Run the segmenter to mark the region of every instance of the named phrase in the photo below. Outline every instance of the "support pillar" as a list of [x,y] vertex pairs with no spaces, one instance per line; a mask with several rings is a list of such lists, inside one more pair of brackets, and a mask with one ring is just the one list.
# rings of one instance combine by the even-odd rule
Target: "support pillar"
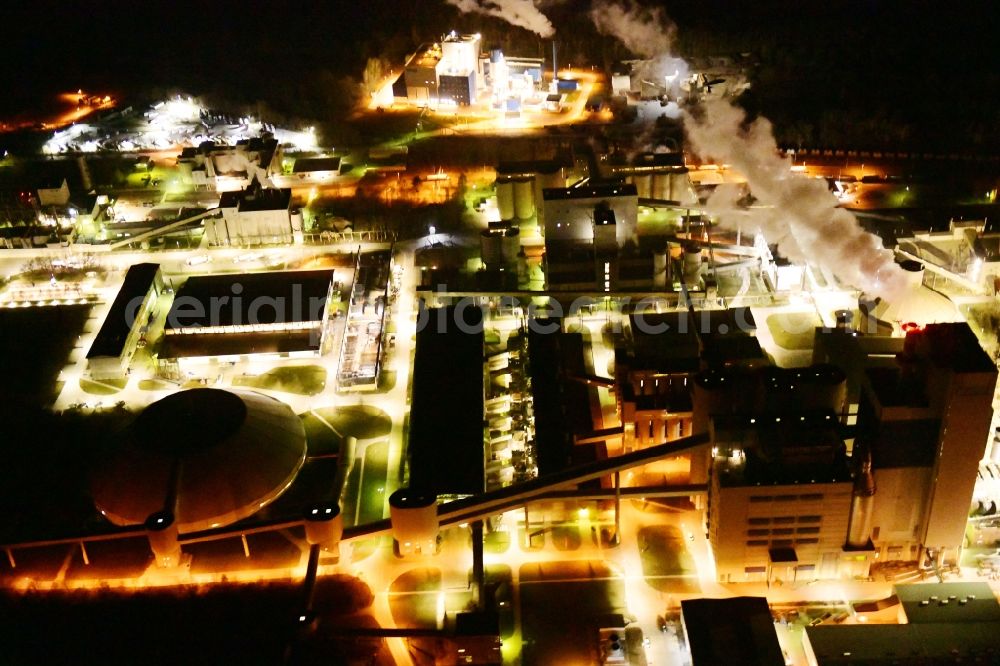
[[614,532],[615,544],[620,543],[620,499],[621,501],[620,471],[616,471],[614,477],[615,496],[614,513],[615,528]]

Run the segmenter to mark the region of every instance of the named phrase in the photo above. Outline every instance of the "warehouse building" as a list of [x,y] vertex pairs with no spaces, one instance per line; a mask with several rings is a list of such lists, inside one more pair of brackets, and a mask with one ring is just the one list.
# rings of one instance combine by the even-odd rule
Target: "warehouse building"
[[183,376],[209,363],[234,362],[264,355],[276,358],[314,357],[326,351],[327,333],[326,320],[329,307],[335,296],[333,270],[318,270],[199,276],[189,278],[177,293],[167,318],[159,360],[160,372],[167,376]]
[[291,190],[286,188],[266,188],[256,178],[244,190],[224,192],[220,195],[219,208],[223,217],[205,220],[205,232],[211,245],[236,246],[262,244],[287,243],[302,240],[302,214],[297,211],[293,213],[291,207]]
[[414,361],[408,450],[409,460],[409,487],[416,492],[438,496],[477,495],[485,490],[485,448],[483,367],[484,341],[482,313],[478,308],[425,308],[422,304],[418,328]]
[[89,374],[95,379],[119,379],[125,376],[154,305],[163,287],[162,277],[159,264],[144,263],[131,266],[128,270],[122,285],[87,354],[87,366]]

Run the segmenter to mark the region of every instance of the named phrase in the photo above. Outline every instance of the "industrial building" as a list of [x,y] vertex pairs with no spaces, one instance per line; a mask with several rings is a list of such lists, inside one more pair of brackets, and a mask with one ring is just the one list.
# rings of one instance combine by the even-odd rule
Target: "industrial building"
[[95,380],[120,379],[126,375],[133,356],[149,320],[156,301],[163,288],[162,276],[159,264],[144,263],[132,265],[127,271],[123,282],[87,354],[87,371]]
[[249,391],[225,391],[214,389],[194,389],[176,393],[147,407],[126,432],[109,462],[97,471],[91,484],[96,506],[104,516],[117,525],[144,524],[151,515],[164,511],[171,512],[181,533],[228,525],[254,514],[288,488],[306,459],[305,434],[300,420],[287,405],[271,397]]
[[413,369],[408,447],[409,467],[409,487],[416,493],[440,497],[482,494],[485,488],[485,450],[483,368],[484,342],[482,312],[476,308],[429,308],[422,305],[418,317],[424,325],[418,327]]
[[633,276],[626,269],[627,263],[621,260],[623,255],[635,253],[638,248],[637,224],[638,212],[638,199],[635,185],[585,186],[543,190],[544,224],[547,281],[553,288],[614,291],[631,286],[635,278],[645,286],[652,282],[652,271],[641,271],[641,275]]
[[342,168],[349,168],[349,165],[344,164],[339,156],[321,157],[296,158],[292,170],[293,177],[308,183],[322,183],[331,181],[342,174]]
[[233,362],[261,355],[277,358],[313,357],[324,352],[327,336],[326,320],[333,300],[338,297],[334,289],[332,270],[318,270],[199,276],[190,277],[177,292],[167,317],[159,360],[159,373],[169,377],[180,377],[208,363]]
[[446,105],[468,106],[478,103],[481,96],[488,96],[488,106],[504,113],[519,111],[525,102],[541,105],[545,96],[539,96],[543,79],[544,60],[539,58],[506,58],[500,49],[493,49],[487,54],[483,54],[481,36],[477,34],[459,34],[453,31],[435,43],[422,45],[405,63],[403,72],[393,84],[393,97],[421,105]]
[[932,324],[908,332],[904,338],[857,335],[851,330],[833,330],[818,334],[815,356],[839,365],[858,385],[857,446],[864,446],[870,454],[875,487],[871,539],[883,559],[954,564],[960,555],[981,463],[993,459],[991,419],[998,371],[966,323]]
[[391,251],[378,251],[359,254],[355,268],[355,275],[350,297],[342,341],[337,381],[341,390],[371,391],[377,389],[384,351],[387,347],[387,337],[384,333],[389,299],[389,285],[393,270]]
[[[879,604],[899,616],[895,623],[869,623],[809,626],[805,630],[804,644],[806,661],[809,666],[845,666],[851,664],[871,665],[967,663],[995,664],[1000,657],[997,637],[1000,630],[1000,607],[989,584],[980,582],[950,582],[944,583],[896,585],[890,598]],[[859,615],[868,615],[863,604],[854,604]]]
[[767,599],[762,597],[734,597],[722,599],[686,599],[681,602],[681,616],[683,629],[693,666],[721,666],[725,664],[739,664],[743,666],[783,666],[786,662],[776,633]]
[[235,190],[245,187],[255,180],[270,184],[270,177],[282,172],[282,150],[278,141],[269,136],[238,140],[234,145],[220,145],[208,140],[196,146],[184,148],[177,160],[182,182],[199,187],[207,187],[219,192]]
[[222,192],[218,208],[222,214],[221,218],[205,219],[205,233],[211,245],[231,246],[302,242],[302,215],[300,211],[291,209],[291,189],[265,188],[255,176],[248,186],[242,190]]

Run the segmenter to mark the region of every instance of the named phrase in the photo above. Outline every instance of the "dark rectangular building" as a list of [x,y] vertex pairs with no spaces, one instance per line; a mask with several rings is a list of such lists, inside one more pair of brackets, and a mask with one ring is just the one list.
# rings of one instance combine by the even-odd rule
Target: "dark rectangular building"
[[484,340],[482,312],[475,308],[426,308],[421,304],[414,360],[408,450],[410,470],[409,487],[439,496],[481,494],[485,488],[484,385]]

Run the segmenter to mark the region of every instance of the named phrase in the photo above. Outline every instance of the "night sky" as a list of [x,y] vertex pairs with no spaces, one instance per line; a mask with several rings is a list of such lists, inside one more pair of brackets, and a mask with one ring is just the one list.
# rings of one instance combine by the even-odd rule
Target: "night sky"
[[[277,114],[333,122],[350,104],[351,82],[359,79],[367,57],[384,56],[396,64],[418,44],[451,29],[482,31],[485,42],[528,55],[548,55],[548,45],[532,34],[487,17],[463,16],[440,0],[367,0],[363,2],[276,2],[217,0],[209,2],[45,2],[25,2],[4,11],[7,19],[0,114],[30,107],[39,94],[81,87],[133,94],[183,90],[236,104],[264,103]],[[803,120],[819,129],[841,122],[828,116],[844,112],[855,126],[869,118],[906,127],[899,140],[947,141],[949,135],[967,131],[989,136],[1000,120],[995,102],[1000,96],[1000,52],[992,42],[1000,27],[1000,14],[990,2],[935,3],[923,0],[797,2],[793,1],[681,0],[646,2],[660,5],[678,25],[677,47],[683,55],[753,53],[762,66],[753,75],[756,90],[745,104],[774,118],[779,127]],[[567,62],[587,60],[602,66],[629,54],[618,42],[596,36],[586,15],[588,0],[544,0],[543,9],[556,26],[561,51]]]

